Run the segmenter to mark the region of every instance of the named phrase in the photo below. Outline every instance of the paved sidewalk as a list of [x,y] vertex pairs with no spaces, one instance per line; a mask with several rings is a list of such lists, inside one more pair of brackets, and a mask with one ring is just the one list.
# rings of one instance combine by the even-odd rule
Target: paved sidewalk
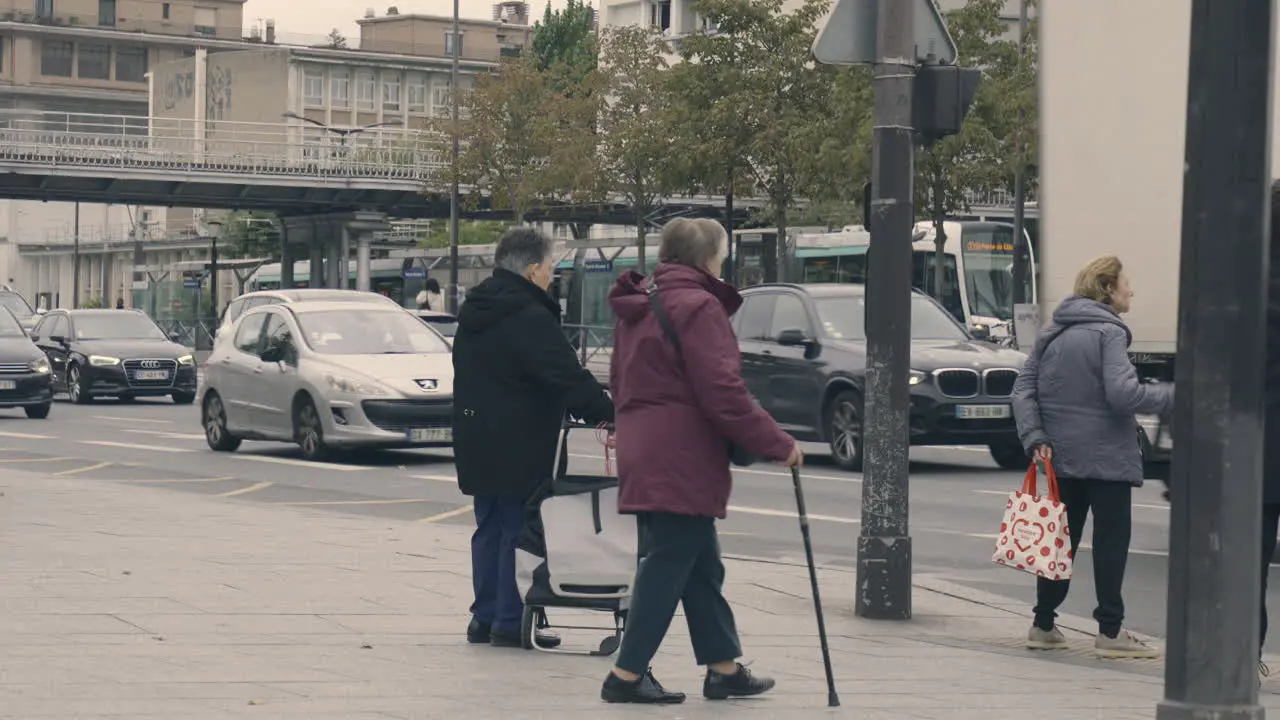
[[[0,718],[118,718],[143,719],[290,718],[366,720],[376,718],[712,718],[742,712],[752,717],[985,720],[1034,716],[1056,720],[1151,718],[1161,693],[1158,663],[1102,663],[1087,656],[1090,639],[1075,634],[1076,649],[1049,660],[1017,648],[1028,622],[1022,609],[923,577],[914,597],[916,618],[909,623],[869,622],[852,617],[853,575],[832,570],[822,576],[842,708],[829,711],[804,567],[731,560],[729,591],[753,667],[780,680],[777,693],[752,701],[705,703],[681,622],[654,667],[666,686],[691,692],[687,705],[665,709],[605,706],[598,701],[599,684],[610,664],[606,659],[467,646],[462,636],[471,589],[465,528],[389,521],[294,507],[269,507],[142,486],[5,472],[0,485]],[[603,634],[567,631],[566,643],[595,644]],[[1267,693],[1267,706],[1280,710],[1280,697]],[[1068,619],[1067,626],[1090,627],[1086,620]]]

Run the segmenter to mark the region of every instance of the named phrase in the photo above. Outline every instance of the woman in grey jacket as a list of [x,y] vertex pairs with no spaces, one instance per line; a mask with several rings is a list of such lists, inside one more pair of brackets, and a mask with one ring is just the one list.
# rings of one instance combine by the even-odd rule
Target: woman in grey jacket
[[[1156,658],[1159,652],[1122,628],[1124,612],[1122,588],[1131,534],[1132,489],[1144,483],[1135,414],[1167,415],[1172,411],[1174,395],[1171,384],[1142,384],[1126,352],[1133,337],[1119,315],[1128,312],[1133,294],[1119,258],[1108,256],[1091,261],[1076,277],[1073,296],[1063,301],[1039,336],[1014,387],[1013,404],[1018,431],[1024,447],[1033,457],[1054,464],[1067,513],[1072,553],[1078,548],[1088,513],[1093,510],[1093,562],[1098,604],[1093,616],[1100,624],[1094,651],[1102,658]],[[1069,582],[1038,578],[1034,623],[1028,634],[1027,647],[1035,649],[1065,648],[1067,640],[1055,626],[1056,611],[1067,595]]]

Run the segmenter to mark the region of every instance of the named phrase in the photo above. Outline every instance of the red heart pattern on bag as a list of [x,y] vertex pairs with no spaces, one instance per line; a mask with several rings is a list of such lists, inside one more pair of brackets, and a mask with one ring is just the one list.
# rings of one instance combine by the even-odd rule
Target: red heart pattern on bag
[[1011,530],[1014,540],[1014,544],[1020,551],[1025,552],[1042,541],[1045,535],[1045,527],[1039,523],[1031,523],[1022,517],[1012,524]]

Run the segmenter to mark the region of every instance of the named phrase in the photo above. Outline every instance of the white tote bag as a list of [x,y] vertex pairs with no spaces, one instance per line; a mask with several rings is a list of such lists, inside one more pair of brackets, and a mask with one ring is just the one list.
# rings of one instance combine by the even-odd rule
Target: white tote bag
[[1022,490],[1010,493],[992,560],[996,563],[1051,580],[1069,580],[1072,572],[1072,554],[1066,509],[1061,500],[1056,476],[1050,462],[1045,462],[1047,493],[1043,496],[1037,494],[1037,467],[1033,460],[1025,477]]

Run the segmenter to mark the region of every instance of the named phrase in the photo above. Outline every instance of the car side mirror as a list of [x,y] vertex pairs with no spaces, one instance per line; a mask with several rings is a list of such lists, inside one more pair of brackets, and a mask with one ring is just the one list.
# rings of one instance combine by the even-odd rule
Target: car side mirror
[[168,335],[169,340],[173,342],[180,342],[182,336],[180,332],[176,331],[170,331]]
[[780,332],[777,338],[777,342],[781,345],[786,346],[807,346],[811,344],[812,340],[803,330],[797,329],[787,329]]
[[59,335],[51,335],[49,338],[50,342],[60,345],[67,345],[67,338],[63,336]]
[[971,328],[970,333],[971,337],[975,340],[989,342],[991,338],[990,328],[985,325],[976,325]]
[[285,357],[285,351],[283,347],[277,345],[273,345],[264,349],[259,355],[261,360],[268,363],[278,363],[283,361]]

